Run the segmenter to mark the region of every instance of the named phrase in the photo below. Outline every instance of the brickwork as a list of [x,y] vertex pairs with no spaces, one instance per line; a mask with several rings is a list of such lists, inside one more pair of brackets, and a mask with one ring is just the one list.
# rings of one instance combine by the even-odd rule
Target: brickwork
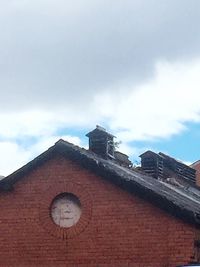
[[194,163],[190,166],[196,170],[196,183],[199,187],[200,185],[200,161],[198,161]]
[[[58,157],[49,161],[23,178],[15,184],[14,191],[0,194],[0,267],[27,267],[31,266],[56,267],[78,267],[124,267],[128,266],[137,267],[173,267],[179,264],[188,263],[193,255],[193,248],[195,229],[189,225],[184,223],[137,197],[132,195],[97,176],[93,173],[66,159]],[[74,194],[80,199],[83,208],[81,218],[77,225],[66,230],[61,229],[51,221],[49,208],[52,201],[57,194],[67,191]]]

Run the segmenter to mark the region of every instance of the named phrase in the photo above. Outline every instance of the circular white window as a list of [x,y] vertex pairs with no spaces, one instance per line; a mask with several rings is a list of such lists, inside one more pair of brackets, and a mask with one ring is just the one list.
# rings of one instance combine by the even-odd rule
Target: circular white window
[[56,196],[51,205],[50,211],[53,222],[57,225],[64,228],[68,228],[73,226],[74,225],[79,221],[81,214],[82,213],[80,200],[73,194],[69,193],[63,193],[57,196]]

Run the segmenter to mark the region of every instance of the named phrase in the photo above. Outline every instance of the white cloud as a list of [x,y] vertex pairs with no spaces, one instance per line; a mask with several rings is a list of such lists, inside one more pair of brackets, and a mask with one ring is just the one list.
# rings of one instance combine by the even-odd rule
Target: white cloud
[[72,143],[79,146],[83,146],[82,145],[80,138],[75,136],[65,135],[61,135],[57,136],[43,136],[43,137],[36,140],[36,142],[31,145],[27,147],[23,147],[23,146],[13,141],[12,142],[4,141],[0,142],[0,149],[1,153],[0,158],[0,175],[7,175],[21,167],[40,154],[52,146],[60,139],[62,139]]
[[[104,122],[122,143],[119,150],[131,156],[144,151],[133,148],[130,142],[136,140],[145,140],[167,138],[179,133],[185,129],[185,123],[191,121],[195,122],[200,121],[200,105],[199,101],[200,93],[199,89],[200,83],[200,60],[185,63],[176,62],[172,63],[166,62],[159,62],[155,67],[154,77],[147,82],[137,86],[131,86],[125,90],[125,95],[122,86],[117,87],[118,94],[113,94],[111,89],[106,92],[98,93],[95,97],[95,101],[88,103],[88,109],[74,111],[74,108],[60,109],[54,109],[54,112],[42,110],[0,114],[1,123],[0,127],[1,147],[2,155],[3,159],[0,164],[0,174],[8,173],[8,169],[14,171],[15,168],[39,154],[52,145],[60,138],[62,138],[78,145],[82,145],[79,137],[68,136],[58,136],[57,132],[59,128],[73,126],[94,127],[96,123],[100,123]],[[34,144],[30,144],[28,148],[24,145],[29,138],[35,138]],[[23,144],[19,145],[14,140],[19,139]]]
[[31,154],[29,150],[26,150],[21,147],[17,144],[13,142],[0,142],[0,149],[1,153],[0,158],[0,175],[8,175],[11,171],[15,171],[16,170],[25,164],[30,157]]
[[147,82],[143,84],[129,89],[129,93],[125,90],[126,94],[123,94],[123,87],[121,88],[121,93],[113,96],[109,91],[104,95],[99,94],[96,98],[96,103],[93,105],[98,107],[100,114],[109,120],[109,123],[112,129],[116,132],[118,137],[123,141],[144,140],[159,138],[166,138],[179,133],[185,129],[185,123],[191,121],[195,122],[200,120],[200,105],[199,101],[200,93],[199,89],[200,83],[200,60],[189,62],[187,64],[178,62],[171,63],[167,62],[159,62],[155,67],[155,73],[153,78]]
[[[166,2],[151,0],[120,1],[106,0],[99,0],[95,1],[87,0],[68,1],[62,0],[36,0],[31,2],[27,0],[13,0],[1,1],[0,17],[0,96],[1,100],[0,111],[0,139],[3,152],[9,151],[14,159],[3,160],[0,164],[2,171],[14,168],[46,149],[56,138],[61,128],[69,129],[75,127],[92,128],[97,124],[104,125],[115,134],[122,143],[122,150],[131,155],[134,151],[129,141],[167,138],[179,133],[185,129],[185,123],[191,121],[199,121],[200,106],[199,102],[200,70],[200,44],[199,14],[200,2],[191,0],[189,6],[187,0],[170,0]],[[72,139],[73,143],[81,144],[79,139]]]
[[[117,94],[116,87],[122,83],[125,91],[131,85],[135,85],[152,77],[154,64],[160,57],[169,60],[185,60],[199,55],[200,32],[198,11],[200,7],[200,1],[190,0],[190,6],[187,0],[169,0],[165,2],[152,0],[118,1],[110,0],[106,1],[100,0],[93,1],[89,0],[66,1],[62,0],[53,1],[43,0],[30,1],[24,0],[1,1],[0,20],[0,84],[1,112],[36,110],[49,110],[61,108],[71,110],[75,106],[78,111],[88,109],[88,102],[92,101],[97,93],[105,92],[107,87],[113,94]],[[129,90],[124,93],[129,94]]]
[[32,157],[33,155],[36,156],[41,153],[48,149],[48,148],[52,146],[60,139],[62,139],[69,142],[74,144],[75,145],[82,146],[82,143],[79,137],[67,135],[61,135],[57,136],[53,136],[45,137],[44,136],[36,142],[36,143],[29,147],[29,149],[31,152]]

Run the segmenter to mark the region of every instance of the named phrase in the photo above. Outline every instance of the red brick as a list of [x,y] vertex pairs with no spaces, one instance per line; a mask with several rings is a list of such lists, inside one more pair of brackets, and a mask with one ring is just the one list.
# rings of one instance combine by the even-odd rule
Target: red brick
[[[15,184],[14,191],[0,194],[0,267],[17,266],[21,267],[26,266],[62,267],[67,266],[98,267],[124,267],[128,266],[141,267],[173,267],[179,264],[188,263],[193,255],[193,248],[195,229],[191,226],[175,218],[137,197],[126,192],[76,164],[61,157],[57,157],[35,170]],[[51,220],[48,209],[54,197],[61,192],[69,189],[71,192],[76,194],[83,203],[83,214],[77,225],[66,231],[58,228]]]

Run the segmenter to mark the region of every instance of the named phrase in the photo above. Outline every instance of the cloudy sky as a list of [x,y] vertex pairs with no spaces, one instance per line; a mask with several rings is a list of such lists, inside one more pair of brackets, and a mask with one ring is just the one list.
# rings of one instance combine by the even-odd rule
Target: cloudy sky
[[14,171],[62,138],[80,146],[87,147],[87,140],[85,134],[99,124],[118,137],[118,141],[122,142],[120,150],[129,154],[134,163],[138,161],[137,156],[146,150],[161,151],[186,162],[193,162],[200,159],[200,21],[200,0],[194,0],[61,0],[0,0],[0,103],[0,174],[6,175]]

